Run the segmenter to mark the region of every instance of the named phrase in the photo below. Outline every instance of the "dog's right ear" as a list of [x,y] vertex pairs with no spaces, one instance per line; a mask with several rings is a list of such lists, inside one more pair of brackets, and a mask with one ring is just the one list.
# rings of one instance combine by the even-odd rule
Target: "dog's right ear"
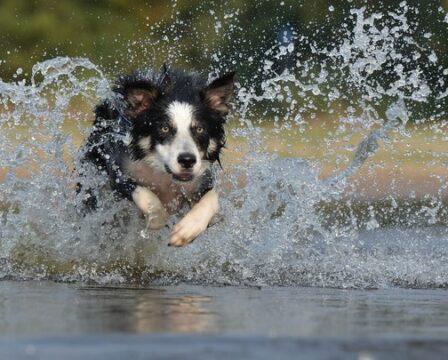
[[129,105],[128,114],[131,116],[135,117],[148,110],[157,99],[160,95],[160,91],[154,85],[147,83],[142,84],[134,84],[134,86],[126,87],[123,92],[123,96]]

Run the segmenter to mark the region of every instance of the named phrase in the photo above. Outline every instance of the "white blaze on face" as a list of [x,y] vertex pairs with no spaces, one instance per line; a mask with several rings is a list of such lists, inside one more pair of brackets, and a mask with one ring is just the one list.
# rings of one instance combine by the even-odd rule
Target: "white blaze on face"
[[167,113],[171,123],[176,127],[176,132],[173,139],[169,142],[165,144],[159,144],[155,146],[156,150],[162,158],[164,163],[169,167],[171,171],[178,174],[183,171],[177,160],[179,155],[182,153],[189,153],[194,154],[196,158],[196,162],[192,169],[193,174],[197,175],[201,168],[201,159],[197,145],[192,137],[191,130],[192,123],[194,122],[194,109],[191,104],[175,101],[168,106]]

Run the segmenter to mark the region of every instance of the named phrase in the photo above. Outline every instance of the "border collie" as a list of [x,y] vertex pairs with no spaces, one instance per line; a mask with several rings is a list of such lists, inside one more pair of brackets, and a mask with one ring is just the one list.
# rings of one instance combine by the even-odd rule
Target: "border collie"
[[[92,131],[85,146],[85,155],[83,160],[94,164],[99,171],[108,175],[111,187],[118,195],[133,201],[144,216],[150,229],[159,229],[165,226],[170,213],[177,211],[187,202],[192,208],[171,231],[169,246],[182,246],[191,242],[207,228],[209,223],[218,210],[218,196],[214,188],[214,163],[219,163],[220,154],[225,144],[224,126],[234,90],[234,72],[229,73],[208,84],[206,77],[196,74],[189,74],[169,69],[165,65],[159,75],[149,71],[138,71],[131,75],[121,76],[113,90],[113,95],[95,108],[96,117]],[[96,200],[88,189],[86,203],[92,208],[96,207]]]

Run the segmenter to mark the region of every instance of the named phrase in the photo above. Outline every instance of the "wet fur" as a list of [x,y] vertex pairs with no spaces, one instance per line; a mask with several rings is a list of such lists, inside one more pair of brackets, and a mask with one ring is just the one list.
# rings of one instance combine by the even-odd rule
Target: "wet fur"
[[[181,205],[187,202],[192,206],[191,210],[174,228],[171,234],[170,245],[181,246],[187,244],[205,230],[209,222],[218,209],[218,199],[214,187],[214,164],[219,162],[221,152],[225,144],[225,135],[224,126],[233,92],[233,72],[225,75],[208,84],[204,76],[169,70],[165,67],[157,75],[150,71],[140,71],[130,75],[120,77],[113,91],[113,96],[96,107],[95,112],[96,117],[92,131],[84,148],[85,153],[84,161],[94,164],[99,171],[108,175],[111,187],[119,196],[132,200],[146,217],[149,228],[158,229],[165,225],[169,213],[177,211]],[[96,203],[94,196],[88,196],[87,205],[92,209]],[[91,194],[91,189],[84,189],[84,193]],[[79,185],[80,193],[83,186]]]

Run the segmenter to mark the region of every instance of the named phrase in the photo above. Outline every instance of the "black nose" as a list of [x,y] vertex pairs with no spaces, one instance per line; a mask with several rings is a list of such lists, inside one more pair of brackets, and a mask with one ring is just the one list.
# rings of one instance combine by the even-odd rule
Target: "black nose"
[[180,153],[177,159],[178,162],[183,168],[188,169],[192,168],[196,162],[196,157],[194,154],[190,153]]

